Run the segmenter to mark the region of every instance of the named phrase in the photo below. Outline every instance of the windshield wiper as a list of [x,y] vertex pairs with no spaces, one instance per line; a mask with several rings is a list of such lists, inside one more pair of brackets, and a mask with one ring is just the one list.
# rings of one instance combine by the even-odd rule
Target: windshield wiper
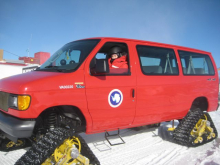
[[58,68],[58,66],[47,66],[44,68]]
[[55,69],[57,71],[62,72],[66,70],[67,69],[58,69],[58,66],[46,66],[45,68],[41,68],[43,69],[47,68],[51,69]]

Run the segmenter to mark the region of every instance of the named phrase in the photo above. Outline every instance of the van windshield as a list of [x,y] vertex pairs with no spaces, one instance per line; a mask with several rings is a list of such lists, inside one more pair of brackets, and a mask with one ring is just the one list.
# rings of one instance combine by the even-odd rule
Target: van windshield
[[82,63],[89,54],[97,44],[100,41],[96,39],[91,39],[93,40],[84,40],[76,41],[69,43],[65,45],[60,49],[53,54],[46,62],[37,69],[35,70],[38,71],[42,71],[61,72],[71,72],[76,70]]

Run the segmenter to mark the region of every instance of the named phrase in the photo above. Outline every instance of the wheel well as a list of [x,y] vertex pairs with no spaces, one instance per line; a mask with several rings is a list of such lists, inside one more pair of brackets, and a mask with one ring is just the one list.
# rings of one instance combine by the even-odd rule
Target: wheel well
[[84,132],[86,127],[86,121],[84,116],[78,107],[73,106],[63,105],[64,106],[59,106],[51,107],[43,111],[39,116],[36,121],[36,130],[40,130],[39,129],[43,130],[52,129],[56,127],[68,127],[80,132]]
[[206,97],[199,97],[194,100],[190,109],[193,110],[197,108],[199,108],[203,111],[207,111],[208,107],[208,101]]
[[86,120],[83,114],[79,108],[74,106],[70,106],[64,105],[65,106],[61,106],[57,107],[60,108],[64,114],[65,113],[67,115],[69,115],[67,116],[71,118],[74,117],[79,117],[82,123],[80,124],[85,125],[86,125]]

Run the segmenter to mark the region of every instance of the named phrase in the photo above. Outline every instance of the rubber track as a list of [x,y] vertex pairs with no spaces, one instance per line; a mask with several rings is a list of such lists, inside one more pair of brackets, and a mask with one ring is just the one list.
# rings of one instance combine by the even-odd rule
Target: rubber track
[[202,143],[196,143],[198,144],[193,143],[196,138],[192,136],[191,137],[191,132],[200,118],[204,118],[204,114],[207,116],[208,121],[210,121],[210,125],[214,130],[215,135],[216,133],[216,139],[217,137],[217,131],[211,118],[208,113],[203,113],[200,109],[195,109],[194,111],[190,111],[186,116],[180,123],[174,131],[173,136],[174,141],[179,144],[191,147],[194,147],[202,145],[213,140],[214,139],[207,140],[206,141],[207,137],[206,135],[203,135],[203,139],[204,139]]
[[76,136],[79,138],[79,139],[81,143],[81,153],[82,155],[87,157],[87,159],[88,157],[90,161],[90,165],[100,165],[100,163],[96,156],[94,154],[89,147],[83,138],[79,135]]
[[[212,127],[216,136],[215,138],[219,137],[218,136],[218,133],[213,121],[212,120],[209,114],[208,113],[204,113],[207,117],[207,119],[210,123],[211,129]],[[206,142],[209,142],[213,140],[214,139],[211,139]]]
[[[62,144],[63,141],[69,137],[74,135],[71,131],[61,128],[55,128],[55,129],[50,131],[43,136],[38,142],[34,143],[30,149],[14,164],[17,165],[39,165],[43,163],[47,158],[51,156],[55,149]],[[90,157],[92,157],[91,161],[94,161],[98,165],[99,163],[98,159],[97,159],[88,146],[82,138],[78,135],[76,136],[80,138],[80,142],[82,139],[82,147],[84,151],[85,149],[85,153],[88,153],[88,155],[83,155],[90,159]]]

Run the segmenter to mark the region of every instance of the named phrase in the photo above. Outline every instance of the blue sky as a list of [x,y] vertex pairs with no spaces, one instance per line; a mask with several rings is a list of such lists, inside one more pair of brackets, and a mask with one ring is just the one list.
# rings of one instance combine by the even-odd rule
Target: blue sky
[[0,49],[5,50],[4,55],[4,59],[17,59],[18,57],[5,51],[9,51],[20,56],[27,56],[27,51],[28,47],[30,51],[30,56],[34,56],[34,53],[42,51],[53,53],[66,43],[75,40],[84,38],[105,36],[110,37],[119,37],[146,40],[184,46],[203,50],[211,52],[215,60],[218,67],[220,67],[220,0],[142,0],[62,0],[0,0]]

